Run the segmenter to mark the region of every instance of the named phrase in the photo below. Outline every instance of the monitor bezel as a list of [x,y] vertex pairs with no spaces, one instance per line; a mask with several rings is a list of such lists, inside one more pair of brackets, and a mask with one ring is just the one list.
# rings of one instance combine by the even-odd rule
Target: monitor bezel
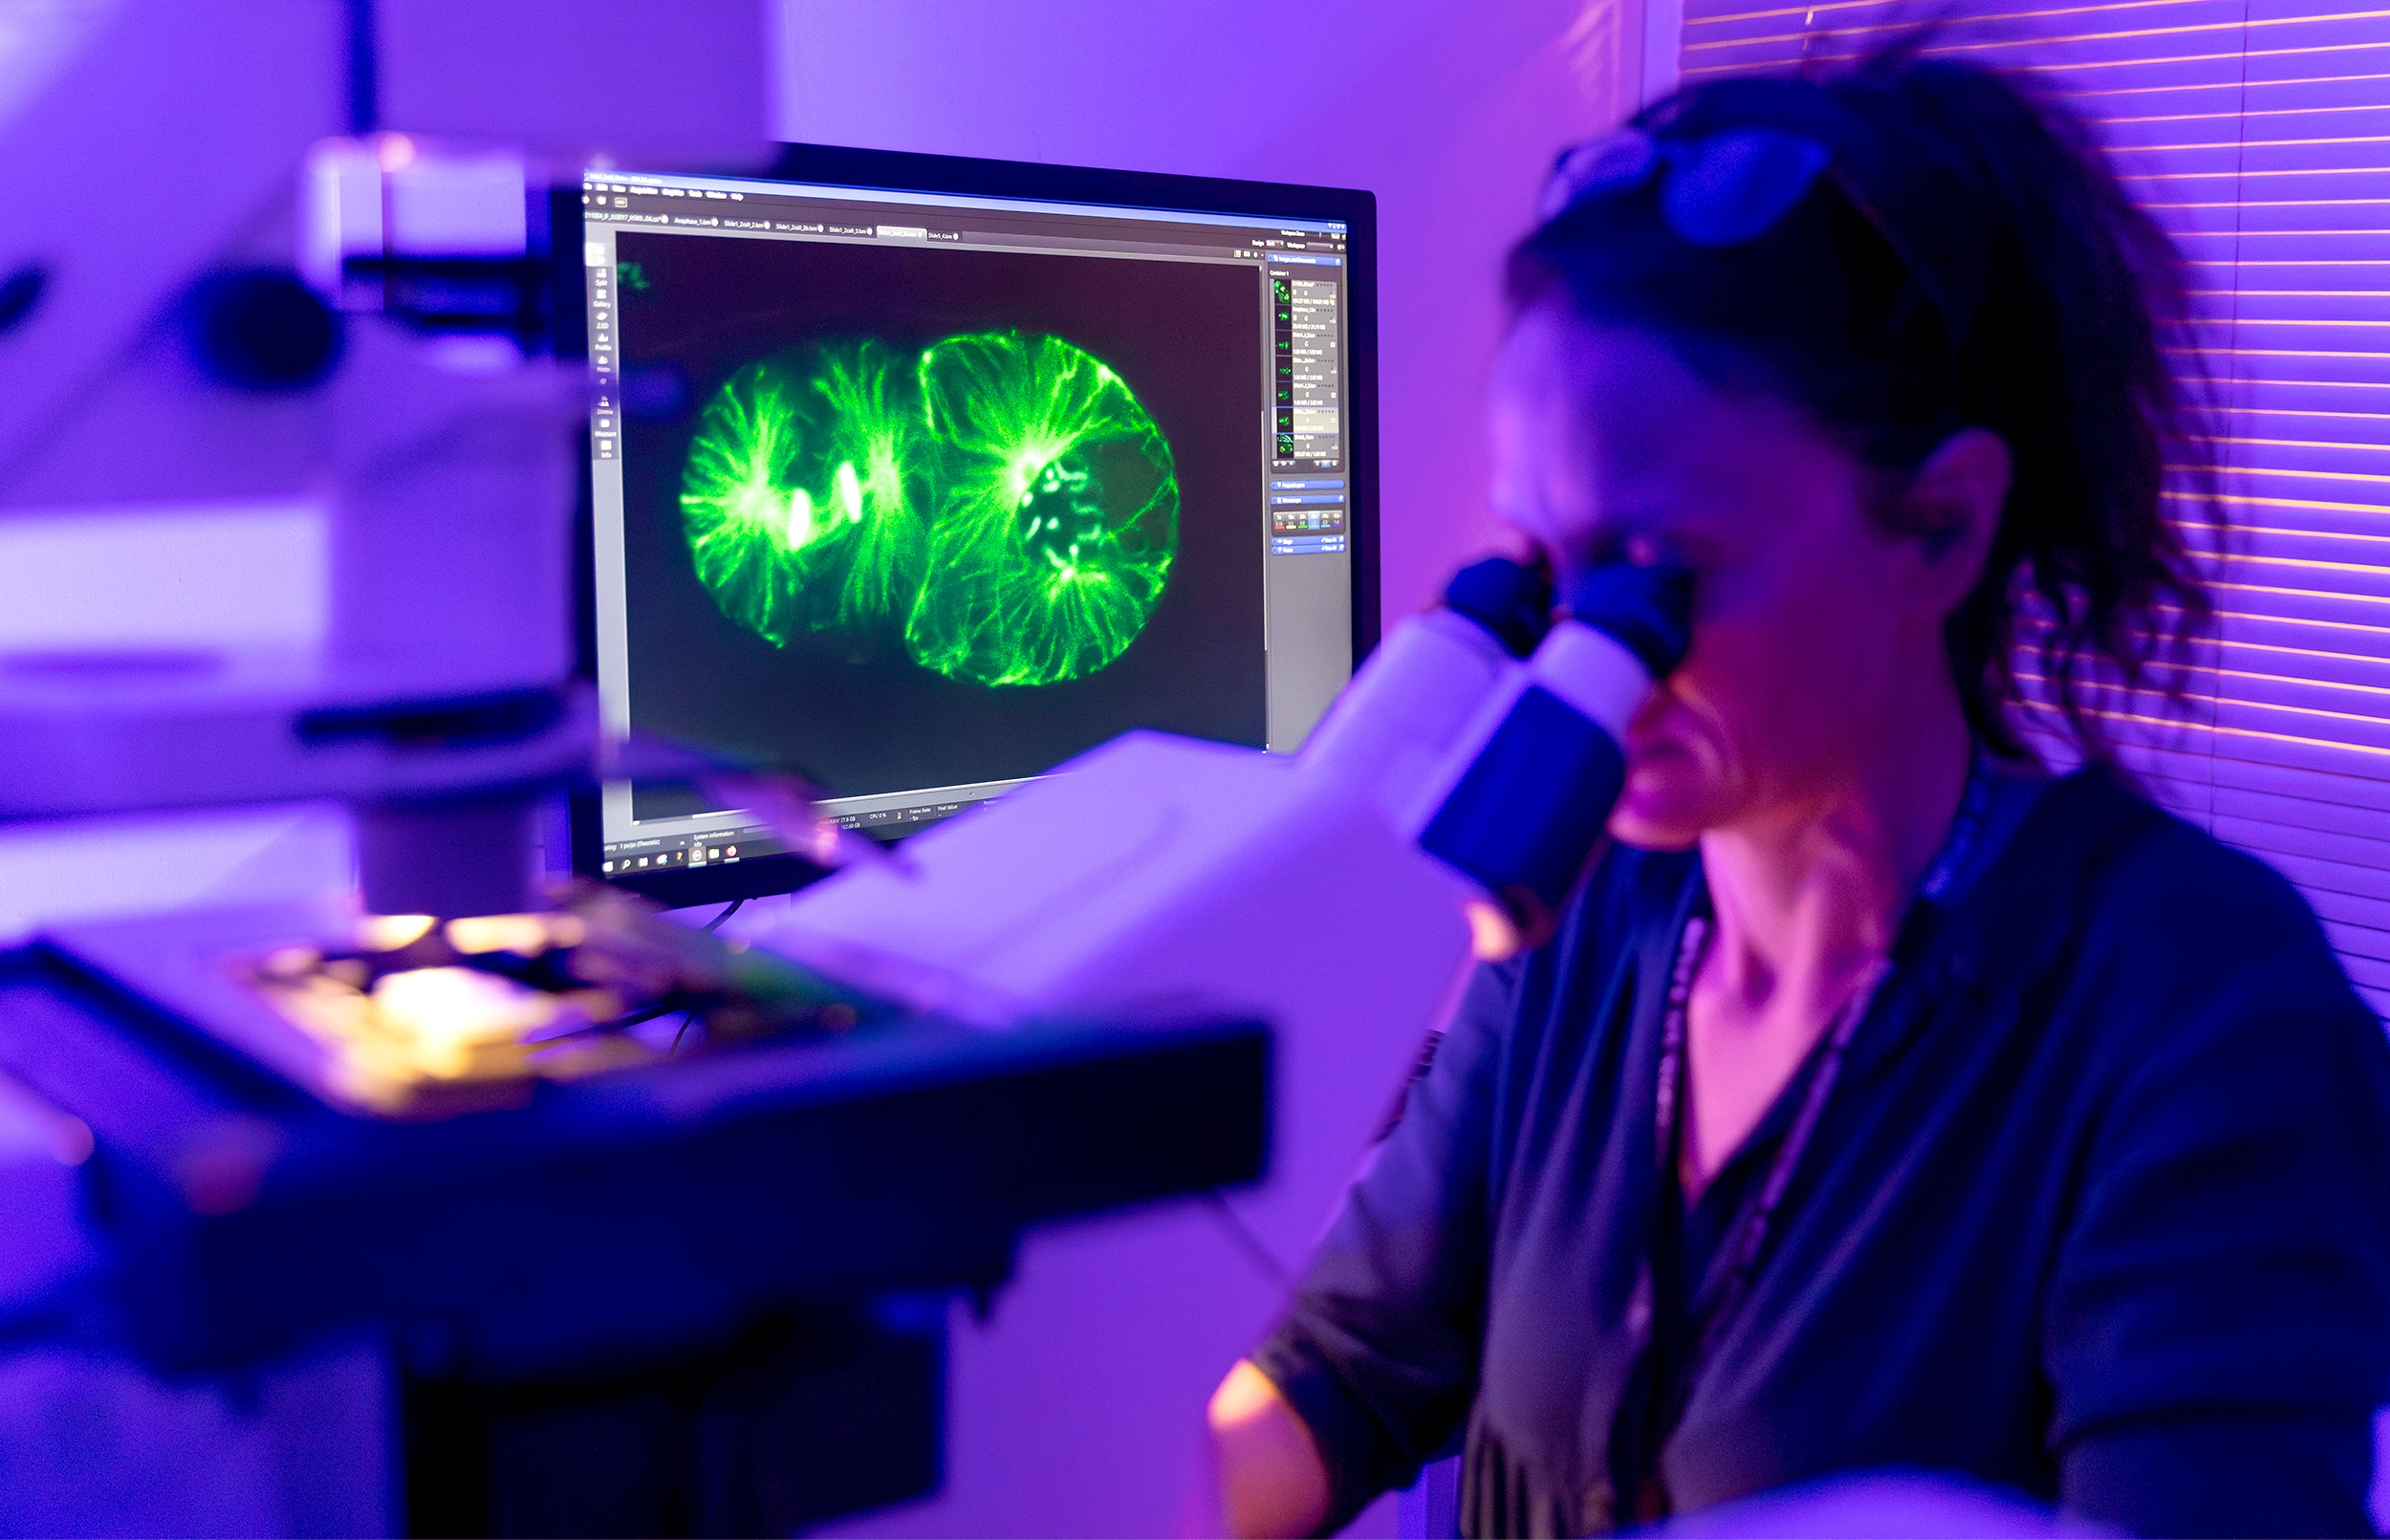
[[[766,171],[733,173],[757,180],[916,193],[995,197],[1086,205],[1339,221],[1346,227],[1348,539],[1351,574],[1352,654],[1356,668],[1377,645],[1380,633],[1380,591],[1377,199],[1365,190],[810,144],[782,144]],[[796,856],[770,856],[707,867],[625,875],[601,873],[602,831],[598,792],[590,788],[569,799],[570,865],[573,872],[631,891],[669,908],[791,893],[823,873]],[[577,667],[583,679],[596,680],[595,516],[587,443],[580,458],[575,583]],[[557,261],[552,307],[558,355],[586,357],[586,314],[578,262]],[[577,253],[580,244],[578,188],[557,188],[549,205],[553,251]]]

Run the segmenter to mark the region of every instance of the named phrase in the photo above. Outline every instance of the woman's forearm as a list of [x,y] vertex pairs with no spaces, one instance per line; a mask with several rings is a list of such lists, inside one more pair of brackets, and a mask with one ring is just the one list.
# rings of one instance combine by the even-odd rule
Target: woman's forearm
[[1228,1534],[1240,1537],[1297,1536],[1314,1533],[1327,1515],[1330,1502],[1329,1476],[1308,1427],[1273,1382],[1250,1361],[1240,1360],[1224,1379],[1208,1404],[1207,1422],[1221,1515]]

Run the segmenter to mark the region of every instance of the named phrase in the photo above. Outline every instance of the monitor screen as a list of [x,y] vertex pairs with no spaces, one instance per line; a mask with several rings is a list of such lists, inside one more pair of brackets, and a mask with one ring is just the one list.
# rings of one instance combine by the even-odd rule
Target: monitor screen
[[[894,838],[1001,795],[1119,732],[1140,727],[1284,752],[1298,746],[1376,635],[1371,359],[1366,194],[827,150],[793,153],[771,178],[588,171],[580,207],[592,406],[589,645],[605,730],[644,732],[803,773],[828,792],[825,810],[849,827]],[[755,815],[679,784],[605,785],[578,822],[575,866],[680,902],[782,887],[755,863],[785,853]]]

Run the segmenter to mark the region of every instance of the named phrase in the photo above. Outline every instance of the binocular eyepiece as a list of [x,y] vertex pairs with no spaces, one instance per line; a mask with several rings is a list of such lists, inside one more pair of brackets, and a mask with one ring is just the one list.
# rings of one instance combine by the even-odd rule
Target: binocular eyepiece
[[1692,574],[1682,565],[1609,561],[1588,570],[1558,594],[1543,567],[1496,557],[1464,568],[1452,578],[1442,608],[1402,623],[1356,679],[1304,751],[1305,762],[1368,779],[1400,831],[1475,889],[1469,909],[1480,957],[1497,958],[1549,939],[1573,890],[1601,846],[1606,823],[1625,783],[1625,727],[1656,684],[1681,663],[1691,643]]

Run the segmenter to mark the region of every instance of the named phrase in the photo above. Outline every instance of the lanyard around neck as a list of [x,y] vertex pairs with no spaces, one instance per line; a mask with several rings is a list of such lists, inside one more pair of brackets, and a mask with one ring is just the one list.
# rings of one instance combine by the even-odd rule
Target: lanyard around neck
[[[1892,968],[1888,955],[1872,961],[1828,1027],[1793,1120],[1782,1139],[1756,1192],[1736,1216],[1725,1246],[1724,1269],[1713,1269],[1699,1290],[1693,1315],[1702,1322],[1679,1381],[1686,1391],[1741,1307],[1771,1235],[1783,1198],[1838,1079],[1849,1047]],[[1664,1193],[1676,1193],[1690,992],[1714,927],[1708,917],[1696,913],[1686,918],[1668,984],[1657,1076],[1656,1150]],[[1991,767],[1988,755],[1978,747],[1950,833],[1915,890],[1918,896],[1934,900],[1946,897],[1981,835],[1990,802]]]

